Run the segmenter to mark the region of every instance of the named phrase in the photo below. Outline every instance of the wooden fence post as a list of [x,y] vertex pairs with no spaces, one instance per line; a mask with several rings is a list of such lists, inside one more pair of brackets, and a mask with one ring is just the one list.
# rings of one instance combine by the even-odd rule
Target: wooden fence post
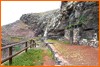
[[36,44],[34,40],[33,41],[33,46],[36,47]]
[[32,46],[32,40],[30,40],[30,49]]
[[[25,49],[27,46],[27,42],[25,42]],[[24,51],[27,52],[27,49]]]
[[[9,56],[13,55],[12,54],[12,47],[9,47]],[[9,65],[13,64],[12,63],[12,56],[9,60]]]

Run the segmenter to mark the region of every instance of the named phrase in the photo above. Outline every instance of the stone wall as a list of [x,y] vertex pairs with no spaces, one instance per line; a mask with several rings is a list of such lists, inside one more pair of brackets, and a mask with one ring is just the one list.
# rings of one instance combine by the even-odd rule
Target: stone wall
[[74,44],[78,43],[79,39],[80,39],[79,32],[79,28],[75,28],[73,31],[73,35],[74,33],[73,38],[73,43],[76,43]]
[[69,42],[70,38],[70,31],[69,30],[65,30],[65,34],[64,36]]

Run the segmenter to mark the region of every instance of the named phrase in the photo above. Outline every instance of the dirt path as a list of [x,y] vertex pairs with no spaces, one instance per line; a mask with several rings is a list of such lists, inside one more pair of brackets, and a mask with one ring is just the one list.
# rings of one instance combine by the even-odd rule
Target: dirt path
[[54,60],[47,54],[47,50],[44,50],[44,55],[46,56],[43,57],[44,61],[43,66],[54,66],[55,64]]
[[98,65],[98,48],[94,48],[89,46],[85,46],[73,45],[69,45],[65,44],[67,45],[63,44],[55,43],[54,46],[59,54],[61,56],[66,60],[73,66],[74,65],[75,66],[76,65],[81,66],[79,65],[87,66],[85,65],[89,66],[93,65],[95,65],[93,66]]

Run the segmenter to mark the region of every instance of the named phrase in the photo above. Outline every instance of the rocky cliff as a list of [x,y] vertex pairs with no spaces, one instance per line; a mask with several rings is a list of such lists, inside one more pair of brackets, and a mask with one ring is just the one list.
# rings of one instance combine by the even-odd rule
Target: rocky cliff
[[[98,41],[98,19],[99,21],[98,16],[98,2],[62,2],[61,8],[61,12],[64,17],[65,17],[66,25],[67,23],[66,28],[65,36],[70,42],[71,43],[73,44],[74,43],[80,44],[91,45],[96,47],[98,44],[97,39]],[[90,42],[92,43],[94,41],[97,41],[94,43],[96,43],[95,45],[93,44],[88,43]],[[92,39],[92,42],[91,41]]]
[[56,30],[60,29],[58,30],[64,29],[64,22],[61,22],[62,14],[61,14],[59,9],[55,10],[54,10],[41,13],[37,13],[25,14],[21,16],[20,20],[27,24],[27,25],[31,26],[31,29],[36,32],[36,36],[37,35],[45,33],[45,32],[47,28],[48,33],[49,32],[53,31]]
[[[19,30],[16,31],[16,30],[13,30],[11,27],[8,26],[9,28],[8,29],[9,29],[9,31],[7,30],[7,26],[4,26],[4,28],[3,28],[3,32],[5,32],[8,31],[7,34],[9,33],[9,34],[12,34],[10,31],[15,31],[13,33],[15,32],[15,33],[18,33],[19,32],[19,30],[22,30],[23,32],[20,32],[20,33],[27,33],[27,31],[30,31],[32,35],[32,38],[33,36],[38,36],[40,35],[43,36],[44,38],[52,38],[54,36],[54,38],[58,38],[58,39],[65,36],[65,38],[70,41],[71,44],[75,43],[80,44],[81,42],[82,44],[87,44],[88,39],[89,41],[95,39],[96,41],[99,41],[97,40],[98,39],[98,2],[73,2],[72,0],[71,2],[67,2],[67,1],[62,2],[61,7],[60,9],[52,10],[51,11],[47,11],[47,12],[41,12],[41,13],[29,13],[29,14],[24,14],[20,17],[20,20],[19,20],[18,22],[15,23],[15,24],[13,24],[11,26],[13,26],[15,28],[16,27],[17,28],[17,26],[19,26],[23,24],[26,25],[26,27],[23,27],[23,29],[19,28]],[[23,36],[26,36],[29,35],[30,33],[27,34]],[[82,43],[85,40],[86,43]],[[19,23],[19,21],[21,22],[22,24]],[[19,25],[17,25],[17,23],[19,23]],[[19,35],[19,34],[15,34],[15,35]],[[16,24],[17,26],[15,26]],[[25,29],[24,31],[23,29]],[[26,28],[28,28],[26,29]],[[6,29],[4,30],[4,29]],[[97,46],[97,44],[96,45]],[[11,29],[10,29],[11,28]]]

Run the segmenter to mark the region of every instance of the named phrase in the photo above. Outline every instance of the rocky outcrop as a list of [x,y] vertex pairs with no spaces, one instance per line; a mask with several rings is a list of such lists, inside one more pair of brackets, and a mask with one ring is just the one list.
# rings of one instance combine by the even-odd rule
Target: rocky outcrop
[[[22,20],[22,21],[30,26],[32,27],[30,28],[34,29],[32,30],[36,32],[36,35],[42,34],[42,36],[44,32],[45,33],[47,31],[49,32],[47,33],[54,31],[55,30],[59,30],[64,29],[64,22],[61,22],[62,16],[62,14],[61,14],[59,9],[55,10],[54,10],[41,13],[37,13],[25,14],[21,16],[20,20]],[[47,29],[48,30],[46,30],[46,29]],[[59,33],[60,33],[60,32],[59,31]],[[49,35],[49,34],[48,33],[48,35]],[[44,35],[44,36],[45,36],[46,35]]]
[[[84,2],[80,1],[80,2],[73,1],[67,2],[68,1],[63,1],[61,5],[61,8],[59,9],[49,11],[45,12],[37,13],[32,13],[24,14],[21,16],[19,21],[17,21],[14,23],[10,25],[3,26],[2,30],[3,28],[2,34],[3,32],[3,38],[5,38],[5,35],[10,36],[8,35],[15,36],[25,36],[26,38],[30,37],[28,38],[33,38],[34,36],[38,36],[40,35],[44,37],[44,40],[48,38],[54,38],[52,39],[58,38],[58,39],[65,36],[66,39],[70,41],[71,44],[85,44],[92,45],[90,44],[92,41],[94,46],[99,46],[98,45],[98,2]],[[94,45],[94,41],[96,44]],[[4,39],[3,41],[5,41]]]
[[[68,40],[69,39],[70,42],[71,40],[71,43],[78,43],[79,45],[79,42],[82,42],[80,41],[86,39],[87,41],[88,42],[95,39],[95,43],[98,39],[98,2],[75,2],[71,1],[73,2],[62,2],[61,8],[61,12],[64,17],[65,15],[65,20],[67,25],[66,26],[66,30],[70,31],[68,32],[64,32],[66,33],[65,38],[66,36]],[[99,45],[98,44],[97,42],[97,45],[93,45],[94,47]],[[87,43],[82,43],[85,44]]]

